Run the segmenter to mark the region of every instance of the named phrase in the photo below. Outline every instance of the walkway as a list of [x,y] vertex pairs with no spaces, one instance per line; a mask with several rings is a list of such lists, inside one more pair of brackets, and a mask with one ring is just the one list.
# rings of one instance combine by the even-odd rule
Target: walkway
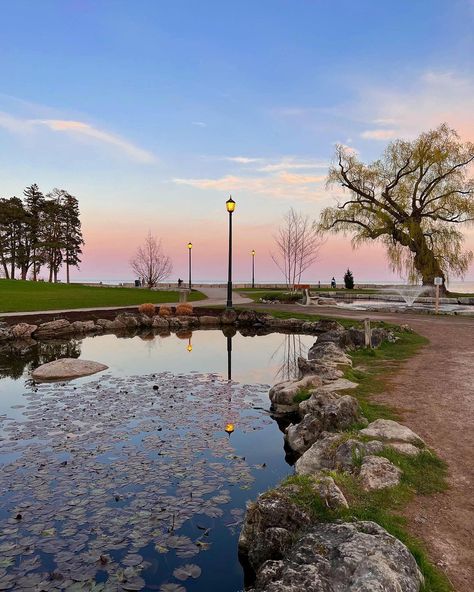
[[[442,568],[450,579],[456,592],[472,592],[474,579],[474,454],[474,317],[436,316],[415,314],[371,313],[370,318],[399,324],[406,323],[417,332],[428,338],[430,342],[417,355],[403,363],[387,384],[387,391],[376,399],[393,406],[399,411],[404,423],[420,435],[448,464],[450,488],[446,493],[424,496],[417,496],[405,511],[410,530],[426,542],[431,559]],[[294,312],[322,315],[332,317],[368,317],[367,312],[336,309],[332,307],[317,307],[305,308],[293,305],[278,305],[278,309]]]

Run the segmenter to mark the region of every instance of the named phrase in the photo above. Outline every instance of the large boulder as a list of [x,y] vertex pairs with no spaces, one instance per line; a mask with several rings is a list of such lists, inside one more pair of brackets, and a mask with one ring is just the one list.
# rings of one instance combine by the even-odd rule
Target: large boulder
[[275,384],[269,391],[269,395],[271,402],[271,410],[275,413],[281,414],[284,413],[294,412],[298,410],[299,402],[295,401],[295,397],[301,389],[313,389],[322,386],[322,381],[321,377],[308,375],[299,380],[290,380]]
[[303,417],[302,421],[296,425],[290,424],[286,430],[285,435],[288,446],[297,453],[302,454],[317,440],[324,431],[331,431],[344,430],[360,420],[360,412],[357,400],[348,395],[341,396],[336,394],[316,391],[310,398],[299,405],[299,412]]
[[291,548],[284,558],[274,557],[263,563],[257,572],[254,586],[248,592],[341,592],[345,591],[358,592],[419,592],[423,584],[423,577],[414,558],[405,545],[376,523],[367,521],[356,521],[348,523],[338,521],[334,523],[319,523],[302,532],[295,540]]
[[384,449],[383,443],[377,440],[365,442],[351,438],[344,441],[338,446],[334,456],[334,468],[337,470],[347,472],[353,472],[358,471],[364,457],[369,454],[372,455],[379,453]]
[[0,341],[4,341],[9,340],[13,338],[13,336],[11,328],[5,325],[1,325],[3,326],[0,326]]
[[256,311],[251,310],[244,310],[238,314],[238,325],[242,325],[242,326],[255,324],[258,320]]
[[121,329],[119,328],[126,329],[134,329],[139,326],[139,322],[136,315],[133,313],[121,313],[116,316],[115,320],[115,324],[116,328]]
[[75,321],[71,323],[71,327],[75,334],[76,333],[88,333],[96,331],[97,328],[93,320],[88,320],[90,321]]
[[164,317],[160,317],[159,315],[155,315],[152,320],[152,326],[155,328],[168,330],[169,328],[169,323],[168,319]]
[[60,319],[51,321],[40,324],[36,331],[34,333],[34,338],[55,338],[61,336],[71,335],[74,331],[69,321],[65,319]]
[[220,318],[216,316],[204,315],[199,317],[199,322],[201,326],[217,327],[220,323]]
[[301,331],[305,321],[299,319],[293,318],[286,319],[272,317],[264,323],[273,328],[290,331],[290,330]]
[[308,350],[308,360],[316,360],[327,365],[352,365],[352,360],[342,349],[332,342],[328,342],[319,344],[317,340],[316,343]]
[[106,365],[92,361],[72,358],[63,358],[41,365],[32,372],[32,377],[36,380],[51,380],[70,379],[93,374],[100,372],[108,368]]
[[333,469],[335,464],[335,455],[338,445],[341,441],[341,435],[328,432],[323,432],[318,439],[312,445],[296,462],[295,467],[297,475],[318,475],[322,470],[329,469]]
[[237,312],[233,309],[226,309],[220,316],[220,323],[226,325],[230,324],[234,324],[237,320]]
[[25,323],[21,323],[14,325],[11,329],[11,333],[14,339],[29,339],[33,333],[38,329],[37,325]]
[[315,331],[318,333],[324,333],[329,331],[333,331],[344,332],[344,327],[340,323],[334,320],[326,319],[321,319],[315,323]]
[[400,469],[384,457],[368,455],[363,458],[359,476],[362,487],[366,491],[383,489],[396,486],[400,482],[400,478],[402,473]]
[[239,552],[245,556],[252,568],[256,571],[267,559],[282,558],[291,546],[295,533],[302,528],[309,525],[312,520],[309,512],[296,503],[292,497],[298,489],[288,486],[269,491],[259,496],[256,501],[248,506],[244,523],[239,539]]
[[297,361],[300,379],[308,375],[316,375],[322,378],[323,383],[329,383],[337,379],[342,378],[344,374],[343,371],[333,365],[329,365],[322,363],[318,360],[308,360],[300,356]]
[[387,419],[377,419],[368,425],[366,428],[362,429],[360,433],[365,436],[379,439],[385,442],[396,442],[407,443],[422,447],[424,444],[423,440],[409,428],[395,421]]

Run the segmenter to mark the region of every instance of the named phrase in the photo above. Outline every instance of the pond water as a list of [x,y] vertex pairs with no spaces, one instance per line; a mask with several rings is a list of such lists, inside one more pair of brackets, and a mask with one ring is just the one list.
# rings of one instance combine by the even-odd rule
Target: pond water
[[[268,413],[268,385],[294,375],[297,355],[305,355],[315,337],[277,334],[256,337],[226,336],[220,331],[198,331],[191,334],[121,338],[109,335],[75,341],[26,346],[12,352],[8,347],[0,351],[0,573],[0,590],[156,590],[167,592],[242,591],[245,577],[237,555],[237,542],[246,503],[293,471],[285,462],[282,434]],[[99,361],[110,366],[105,373],[65,383],[34,385],[27,373],[37,365],[66,355]]]

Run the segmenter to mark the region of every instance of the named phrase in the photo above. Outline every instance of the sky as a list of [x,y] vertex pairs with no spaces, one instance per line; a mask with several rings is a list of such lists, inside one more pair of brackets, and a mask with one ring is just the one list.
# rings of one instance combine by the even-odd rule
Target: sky
[[[474,140],[474,0],[339,0],[241,0],[234,2],[207,0],[3,0],[0,47],[0,196],[21,195],[25,186],[36,182],[45,193],[58,186],[79,198],[86,243],[82,263],[72,279],[133,280],[129,261],[149,230],[160,239],[175,268],[170,279],[187,278],[187,242],[193,242],[193,277],[197,280],[226,281],[227,227],[226,200],[231,193],[237,204],[234,218],[234,279],[250,280],[252,248],[256,250],[256,281],[283,280],[271,257],[275,232],[290,206],[317,220],[322,208],[335,203],[336,195],[324,181],[337,142],[353,147],[364,162],[378,158],[391,138],[410,138],[447,121],[465,139]],[[327,282],[334,276],[339,280],[349,266],[357,282],[393,280],[382,249],[372,245],[353,251],[349,236],[330,236],[305,280]],[[474,231],[466,230],[466,245],[474,250]],[[474,279],[473,266],[466,277]]]

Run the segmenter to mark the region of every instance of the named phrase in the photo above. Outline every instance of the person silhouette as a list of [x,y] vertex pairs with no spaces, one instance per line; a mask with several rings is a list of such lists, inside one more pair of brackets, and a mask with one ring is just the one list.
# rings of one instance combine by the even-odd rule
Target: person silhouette
[[336,281],[334,277],[333,277],[331,281],[331,288],[336,288]]
[[183,282],[184,281],[180,278],[178,278],[178,287],[182,287],[181,286]]

